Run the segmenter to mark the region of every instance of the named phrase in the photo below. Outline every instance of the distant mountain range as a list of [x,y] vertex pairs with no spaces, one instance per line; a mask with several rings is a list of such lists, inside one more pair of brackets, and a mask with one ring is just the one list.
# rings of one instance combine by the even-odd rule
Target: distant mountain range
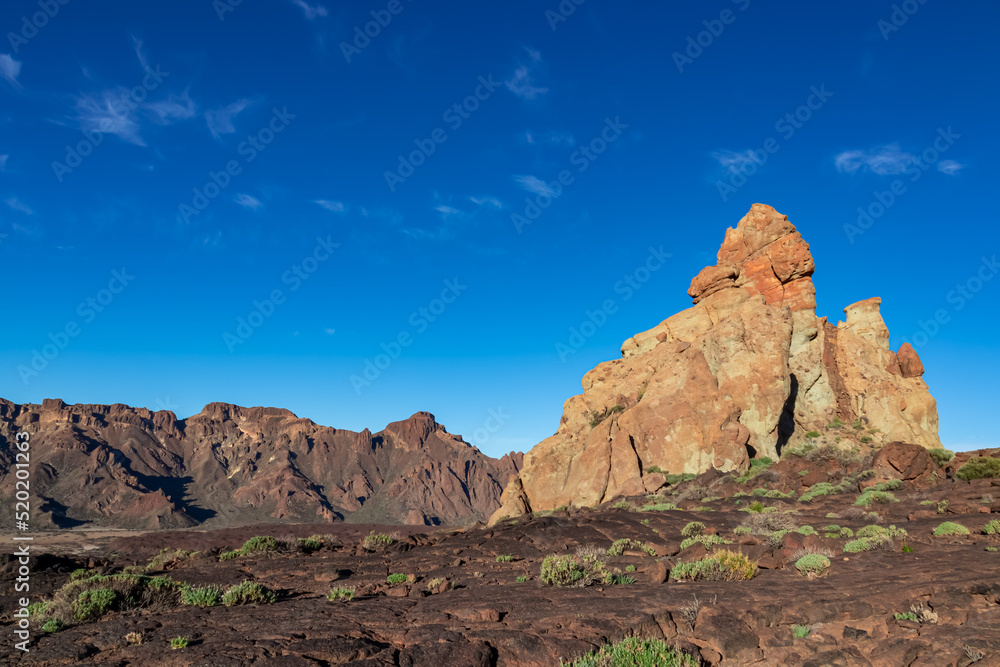
[[322,426],[282,409],[212,403],[191,418],[179,419],[172,413],[120,405],[68,405],[57,399],[22,405],[0,399],[0,497],[4,500],[0,526],[13,526],[15,483],[15,433],[30,432],[32,526],[72,527],[86,524],[130,528],[216,527],[278,521],[319,522],[341,521],[429,525],[469,523],[487,518],[499,507],[501,491],[522,466],[523,455],[516,452],[494,460],[438,424],[432,414],[422,411],[375,434],[366,429],[360,433]]

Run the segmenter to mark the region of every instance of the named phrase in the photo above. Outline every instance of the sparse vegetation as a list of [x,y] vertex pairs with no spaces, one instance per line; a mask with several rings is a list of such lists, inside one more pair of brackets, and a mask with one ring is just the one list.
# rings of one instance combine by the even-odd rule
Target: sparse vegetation
[[392,573],[388,575],[386,580],[389,585],[394,585],[408,581],[408,575],[404,573]]
[[995,535],[1000,534],[1000,520],[992,520],[984,525],[981,532],[986,535]]
[[609,583],[612,575],[607,571],[605,562],[595,556],[549,555],[543,561],[540,574],[541,581],[547,585],[560,587],[571,586],[586,586],[598,583]]
[[393,537],[385,534],[372,531],[361,541],[361,548],[367,551],[381,551],[392,545],[395,541]]
[[183,636],[179,636],[170,640],[171,649],[179,649],[186,648],[189,644],[189,639]]
[[526,575],[521,575],[517,577],[516,578],[516,582],[519,583],[524,583],[528,581],[529,577]]
[[662,503],[647,504],[638,510],[644,512],[651,511],[673,511],[679,509],[677,505],[673,503],[664,502]]
[[670,572],[670,578],[679,581],[696,581],[700,580],[715,581],[733,581],[748,580],[757,574],[757,563],[741,553],[728,550],[719,550],[706,557],[694,562],[677,564]]
[[688,523],[681,531],[681,535],[684,537],[692,537],[702,535],[705,531],[706,527],[704,523],[698,521],[694,521]]
[[222,596],[222,602],[227,606],[250,604],[269,604],[275,602],[276,598],[275,593],[262,584],[250,580],[246,580],[229,588]]
[[515,560],[514,556],[510,555],[498,555],[495,560],[499,563],[509,563]]
[[733,541],[725,539],[718,535],[711,534],[709,535],[697,535],[686,539],[682,541],[680,547],[682,550],[690,547],[696,544],[702,544],[706,549],[710,549],[711,547],[723,544],[731,544]]
[[701,664],[700,660],[677,651],[661,640],[632,637],[625,639],[618,643],[602,647],[599,651],[593,651],[571,663],[567,663],[563,667],[697,667]]
[[57,619],[50,619],[41,626],[41,630],[46,633],[54,633],[59,631],[64,628],[64,624],[61,620]]
[[622,555],[627,550],[634,550],[641,551],[651,556],[656,556],[655,550],[641,542],[630,538],[623,538],[613,542],[611,546],[606,550],[606,554],[613,557]]
[[868,551],[885,550],[892,550],[894,546],[893,540],[887,536],[883,535],[878,536],[864,537],[847,542],[844,547],[843,551],[847,553],[855,553]]
[[150,559],[146,569],[153,571],[163,570],[167,564],[171,564],[178,561],[187,559],[194,555],[194,552],[178,548],[174,549],[164,548],[157,554]]
[[590,424],[591,428],[594,428],[608,418],[613,415],[624,411],[624,407],[617,404],[606,408],[601,412],[592,413],[590,420]]
[[933,532],[933,536],[946,536],[969,535],[970,531],[964,526],[954,522],[947,521],[940,524]]
[[334,587],[329,590],[326,596],[326,600],[333,602],[346,602],[353,599],[355,592],[355,587]]
[[811,630],[810,626],[804,625],[796,625],[798,624],[792,626],[792,632],[794,637],[799,639],[808,637],[811,633]]
[[206,586],[197,588],[187,587],[182,588],[181,593],[181,600],[184,605],[204,607],[209,607],[217,605],[222,599],[223,592],[221,588],[214,586]]
[[802,575],[816,575],[821,574],[827,570],[830,566],[830,560],[826,556],[818,554],[807,554],[798,559],[795,563],[796,568]]
[[975,479],[990,478],[996,478],[1000,477],[1000,458],[992,457],[972,457],[963,465],[958,470],[955,474],[959,478],[966,481]]
[[927,450],[927,452],[939,467],[945,465],[954,459],[955,455],[955,452],[944,448],[935,448]]
[[816,438],[820,437],[821,434],[817,431],[813,430],[813,431],[806,432],[805,437],[810,438]]

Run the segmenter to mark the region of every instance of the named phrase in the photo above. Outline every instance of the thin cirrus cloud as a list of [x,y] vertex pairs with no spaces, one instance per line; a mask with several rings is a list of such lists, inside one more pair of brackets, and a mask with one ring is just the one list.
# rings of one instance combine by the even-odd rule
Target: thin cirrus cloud
[[306,19],[312,21],[319,17],[324,17],[329,13],[325,6],[318,4],[314,6],[309,4],[303,0],[292,0],[293,4],[301,9]]
[[713,152],[712,155],[713,159],[728,172],[734,174],[742,173],[745,170],[752,164],[759,166],[760,163],[753,150],[748,150],[740,152],[725,150]]
[[576,143],[573,135],[568,132],[562,132],[551,130],[540,132],[528,130],[524,135],[525,141],[530,145],[567,146],[572,146]]
[[240,99],[224,107],[207,111],[204,115],[209,129],[214,138],[219,139],[222,134],[231,134],[236,131],[233,120],[242,112],[251,105],[251,101],[247,99]]
[[513,75],[504,81],[505,85],[509,91],[518,97],[527,100],[533,100],[548,92],[549,88],[536,85],[537,70],[544,65],[540,52],[529,47],[524,48],[533,64],[529,65],[521,64],[515,69]]
[[869,150],[863,150],[857,149],[844,151],[835,156],[834,161],[838,172],[853,174],[861,171],[865,171],[880,175],[895,175],[904,173],[908,166],[917,161],[916,155],[903,151],[898,144],[890,144]]
[[21,61],[14,60],[9,54],[0,54],[0,75],[14,87],[21,87],[17,79],[20,73],[22,64]]
[[3,154],[1,155],[0,156],[0,171],[5,171],[6,169],[6,164],[9,157],[9,155]]
[[495,197],[490,196],[478,197],[469,196],[467,200],[480,207],[487,207],[497,209],[502,209],[503,205],[501,201]]
[[322,199],[320,200],[315,200],[314,203],[329,211],[337,213],[345,213],[345,207],[343,203],[338,201],[326,200]]
[[532,175],[518,175],[514,177],[514,181],[520,185],[525,190],[534,194],[555,197],[555,192],[550,186],[540,179]]
[[6,205],[13,210],[29,215],[33,215],[35,211],[15,197],[10,197],[5,200]]
[[954,160],[941,160],[937,165],[937,170],[947,175],[957,175],[965,166],[965,165]]
[[234,202],[243,207],[255,211],[262,207],[264,205],[261,201],[250,195],[239,193],[234,198]]
[[197,104],[190,98],[188,90],[179,95],[170,94],[166,99],[148,103],[144,107],[152,116],[154,121],[162,125],[167,125],[194,117],[197,112]]
[[139,124],[130,112],[129,107],[121,102],[128,97],[128,91],[123,88],[116,90],[106,90],[99,94],[86,94],[77,98],[75,105],[78,120],[81,130],[115,135],[128,142],[140,146],[146,145],[141,137]]

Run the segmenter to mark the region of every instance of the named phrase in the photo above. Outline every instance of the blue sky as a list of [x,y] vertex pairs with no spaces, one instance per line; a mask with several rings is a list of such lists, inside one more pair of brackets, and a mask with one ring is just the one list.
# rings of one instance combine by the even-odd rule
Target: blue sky
[[[491,455],[530,447],[557,429],[563,400],[580,391],[580,377],[600,361],[617,357],[622,340],[689,306],[689,279],[713,259],[725,232],[757,201],[786,213],[810,243],[817,262],[818,313],[836,321],[848,303],[880,295],[894,350],[905,339],[915,343],[940,410],[942,440],[955,449],[999,445],[992,415],[1000,372],[996,222],[996,5],[939,1],[767,4],[753,0],[660,4],[601,1],[467,3],[283,1],[103,2],[11,0],[0,13],[0,252],[9,298],[0,339],[0,395],[15,401],[119,402],[193,415],[208,401],[280,406],[337,428],[374,429],[423,409]],[[589,312],[600,323],[575,339]]]

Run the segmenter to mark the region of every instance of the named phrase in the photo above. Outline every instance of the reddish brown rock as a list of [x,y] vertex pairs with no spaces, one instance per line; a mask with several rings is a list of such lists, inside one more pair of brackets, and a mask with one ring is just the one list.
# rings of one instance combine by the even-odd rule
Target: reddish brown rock
[[[211,526],[279,520],[336,521],[348,516],[385,523],[438,524],[470,522],[487,518],[499,505],[500,493],[524,460],[519,453],[493,460],[448,431],[424,411],[374,434],[367,430],[359,433],[321,426],[281,409],[212,403],[188,419],[178,420],[173,413],[119,405],[68,405],[57,399],[45,400],[42,405],[19,405],[0,399],[0,440],[12,443],[18,430],[30,433],[33,459],[42,463],[33,481],[36,492],[43,498],[35,521],[65,527],[87,522],[120,527],[166,528],[205,524]],[[13,451],[0,448],[0,499],[13,497]]]
[[925,448],[910,444],[898,442],[890,442],[883,446],[876,455],[873,464],[873,469],[878,477],[889,479],[894,478],[907,481],[927,478],[937,469],[937,465],[933,461]]
[[896,357],[903,377],[910,378],[920,378],[924,373],[924,367],[917,353],[908,342],[904,342],[896,354]]

